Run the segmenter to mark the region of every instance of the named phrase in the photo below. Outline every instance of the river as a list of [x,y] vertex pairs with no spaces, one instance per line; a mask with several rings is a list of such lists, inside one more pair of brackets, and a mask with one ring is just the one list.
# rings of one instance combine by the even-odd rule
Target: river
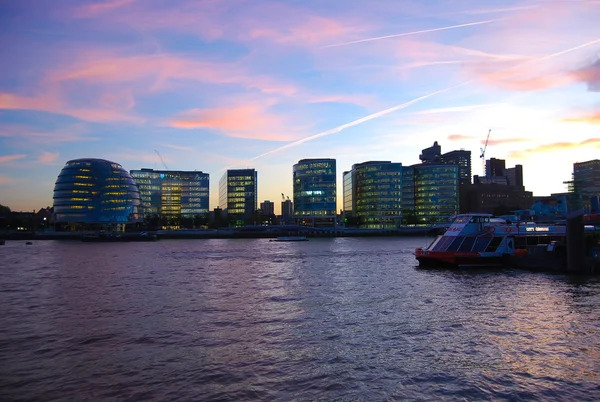
[[427,238],[324,238],[303,242],[281,243],[260,239],[163,240],[146,243],[83,243],[76,241],[8,241],[0,250],[0,400],[118,400],[273,401],[354,400],[365,401],[420,400],[599,400],[600,392],[600,278],[537,273],[509,269],[461,271],[419,269],[412,253],[415,247],[427,245]]

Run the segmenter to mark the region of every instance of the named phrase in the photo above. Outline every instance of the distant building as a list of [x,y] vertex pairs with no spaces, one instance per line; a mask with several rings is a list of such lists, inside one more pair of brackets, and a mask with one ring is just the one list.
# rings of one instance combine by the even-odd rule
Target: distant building
[[111,224],[118,225],[135,222],[140,219],[140,193],[138,187],[132,177],[119,163],[101,159],[88,158],[71,160],[66,163],[59,174],[54,187],[53,200],[54,222],[58,230],[75,229],[79,226],[96,224],[103,225]]
[[198,171],[184,171],[158,170],[143,168],[139,170],[130,170],[131,175],[139,187],[142,200],[144,216],[148,219],[152,216],[160,216],[164,227],[177,228],[181,226],[181,220],[192,219],[199,217],[207,219],[209,210],[209,174]]
[[486,177],[506,177],[505,170],[505,160],[501,159],[491,158],[486,161]]
[[281,215],[280,224],[293,224],[294,222],[294,213],[293,202],[288,199],[281,202]]
[[432,146],[423,150],[419,158],[424,164],[431,163],[441,163],[441,147],[436,140]]
[[523,166],[518,164],[514,168],[505,168],[505,174],[507,178],[508,185],[514,186],[515,187],[524,188],[523,173]]
[[262,212],[262,214],[267,215],[274,215],[274,203],[268,200],[263,201],[265,202],[260,203],[260,208]]
[[600,160],[597,159],[573,164],[573,179],[568,190],[581,200],[580,204],[586,211],[590,211],[591,207],[591,198],[600,195]]
[[[402,224],[402,164],[388,161],[371,161],[353,165],[351,171],[344,174],[344,198],[345,208],[349,207],[352,216],[358,220],[358,227],[366,229],[396,229]],[[352,203],[345,205],[349,198]]]
[[459,180],[460,184],[470,184],[472,180],[471,151],[463,150],[456,150],[448,152],[444,154],[441,153],[441,147],[436,140],[433,145],[433,146],[422,150],[421,154],[419,157],[423,164],[438,164],[457,165],[459,168]]
[[346,216],[351,216],[353,211],[353,171],[344,171],[343,174],[343,211]]
[[402,197],[402,207],[405,224],[434,224],[440,222],[447,222],[450,217],[458,212],[459,208],[459,165],[429,164],[420,164],[403,168]]
[[472,181],[471,152],[466,150],[465,150],[456,150],[443,154],[441,157],[441,163],[451,165],[457,165],[459,168],[459,185],[470,184]]
[[293,166],[293,189],[294,217],[297,223],[302,225],[316,227],[327,227],[334,228],[336,224],[337,211],[336,200],[336,159],[303,159]]
[[255,215],[258,199],[257,173],[255,169],[233,169],[226,172],[221,178],[219,184],[219,208],[226,210],[229,226],[234,227],[244,226],[247,223],[254,223]]
[[488,184],[482,183],[461,186],[460,195],[460,213],[488,213],[496,215],[505,215],[517,210],[528,209],[532,206],[533,200],[532,192],[526,191],[522,187],[518,187],[493,183]]

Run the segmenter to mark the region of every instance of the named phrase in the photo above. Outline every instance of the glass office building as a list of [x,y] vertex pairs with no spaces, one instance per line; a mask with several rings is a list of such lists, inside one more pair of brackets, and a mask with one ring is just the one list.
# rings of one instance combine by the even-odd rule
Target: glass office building
[[[395,229],[401,226],[402,220],[402,164],[388,161],[372,161],[353,165],[351,173],[351,182],[352,215],[358,219],[359,228],[370,229]],[[344,180],[344,197],[348,190],[346,180]]]
[[336,223],[336,213],[337,209],[336,200],[336,159],[303,159],[293,166],[293,191],[294,217],[297,223],[302,225],[314,227],[327,227],[334,228]]
[[54,222],[59,225],[64,224],[72,225],[83,224],[121,224],[137,222],[140,217],[140,193],[136,184],[130,175],[120,164],[102,159],[77,159],[68,161],[62,169],[56,181],[53,194],[54,216]]
[[405,224],[433,224],[443,222],[447,222],[450,217],[458,212],[459,208],[459,165],[428,164],[412,165],[403,169],[403,208],[405,215]]
[[178,221],[188,218],[192,219],[198,216],[205,217],[209,211],[209,174],[198,171],[178,171],[145,169],[132,170],[131,175],[137,184],[141,195],[144,216],[155,215],[172,219],[167,226],[172,227],[179,226]]
[[227,212],[229,227],[236,227],[243,226],[247,223],[254,223],[258,202],[257,181],[257,173],[255,169],[233,169],[227,171],[221,178],[219,184],[219,207]]

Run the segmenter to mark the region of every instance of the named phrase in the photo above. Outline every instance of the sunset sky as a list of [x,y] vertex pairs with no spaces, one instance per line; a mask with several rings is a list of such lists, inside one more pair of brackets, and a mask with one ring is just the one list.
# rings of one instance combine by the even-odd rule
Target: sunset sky
[[292,166],[302,158],[337,158],[339,211],[341,205],[342,173],[361,161],[380,160],[416,164],[421,150],[438,141],[444,153],[457,149],[472,150],[473,174],[482,174],[480,151],[489,129],[491,133],[485,156],[506,159],[507,168],[522,163],[526,189],[538,195],[567,191],[563,181],[570,180],[573,163],[600,158],[600,0],[529,1],[421,0],[268,1],[258,0],[52,0],[0,0],[0,203],[18,211],[51,206],[54,183],[64,163],[71,159],[89,157],[113,160],[128,170],[143,168],[165,169],[157,151],[170,170],[199,170],[210,174],[211,209],[218,205],[218,181],[227,168],[254,168],[258,170],[259,200],[275,200],[277,213],[282,194],[292,196]]

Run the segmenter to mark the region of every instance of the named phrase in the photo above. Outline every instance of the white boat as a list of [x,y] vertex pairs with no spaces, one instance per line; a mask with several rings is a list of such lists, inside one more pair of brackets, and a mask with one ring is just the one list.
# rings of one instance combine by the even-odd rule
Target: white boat
[[305,236],[280,236],[275,239],[271,239],[270,241],[283,242],[287,242],[304,241],[308,241],[307,237]]
[[527,254],[529,246],[544,244],[553,244],[566,241],[566,226],[557,224],[539,224],[531,222],[524,222],[512,223],[501,219],[495,218],[490,214],[471,213],[458,215],[446,232],[438,237],[426,248],[416,248],[415,256],[421,266],[484,267],[505,265],[511,257]]

